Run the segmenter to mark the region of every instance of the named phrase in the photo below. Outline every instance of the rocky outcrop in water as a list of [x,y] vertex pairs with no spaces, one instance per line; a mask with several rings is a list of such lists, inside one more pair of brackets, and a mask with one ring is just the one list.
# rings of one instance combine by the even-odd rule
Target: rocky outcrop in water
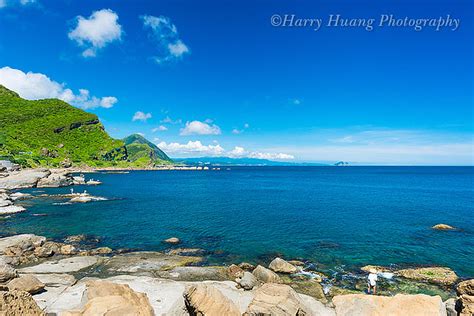
[[453,285],[458,279],[458,277],[454,271],[448,268],[444,267],[425,267],[421,268],[416,268],[397,270],[395,273],[400,276],[408,279],[443,285],[448,286]]

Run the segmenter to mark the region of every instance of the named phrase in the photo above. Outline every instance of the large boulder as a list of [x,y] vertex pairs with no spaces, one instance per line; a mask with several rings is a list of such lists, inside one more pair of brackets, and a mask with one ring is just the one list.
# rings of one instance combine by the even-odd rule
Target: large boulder
[[34,316],[41,316],[45,315],[44,313],[38,306],[30,294],[26,292],[22,291],[0,291],[0,315],[17,316],[23,315]]
[[396,271],[396,274],[407,279],[425,282],[447,286],[453,285],[458,279],[458,277],[454,271],[449,268],[443,267],[428,267],[424,268],[419,268],[405,269]]
[[36,247],[40,247],[46,240],[46,238],[41,236],[37,236],[32,234],[20,234],[22,235],[17,235],[9,237],[0,238],[0,255],[3,254],[13,256],[19,256],[28,251],[33,251]]
[[244,272],[245,271],[236,265],[234,263],[227,268],[227,273],[229,276],[229,277],[233,279],[240,278],[243,276]]
[[36,186],[39,188],[50,187],[60,187],[69,186],[73,184],[74,183],[73,178],[69,174],[61,173],[53,173],[46,177],[39,179]]
[[13,268],[13,267],[6,263],[4,259],[1,256],[0,259],[0,283],[2,283],[14,278],[18,276],[17,270]]
[[45,284],[43,283],[34,276],[32,275],[24,275],[10,281],[7,285],[7,286],[10,291],[14,290],[18,290],[27,292],[31,294],[35,294],[40,292],[45,288]]
[[184,294],[185,303],[190,315],[220,316],[224,315],[233,316],[240,316],[241,314],[238,307],[218,290],[214,286],[202,283],[190,287]]
[[260,265],[258,265],[252,272],[255,277],[259,280],[266,283],[281,283],[281,278],[274,272]]
[[262,315],[283,316],[291,315],[292,316],[309,315],[309,309],[299,295],[289,286],[281,284],[275,284],[267,283],[255,291],[255,296],[244,315],[247,316],[258,316]]
[[470,279],[459,283],[456,288],[456,291],[459,296],[460,308],[460,315],[464,316],[465,315],[474,315],[474,279]]
[[258,286],[258,281],[256,277],[251,273],[247,271],[246,270],[243,274],[242,278],[239,281],[238,279],[238,283],[243,289],[248,290],[252,290],[257,284]]
[[272,270],[276,272],[285,273],[295,273],[299,270],[296,267],[283,259],[277,257],[270,263],[269,268]]
[[90,281],[86,283],[88,301],[80,311],[72,311],[68,313],[64,313],[61,315],[126,315],[149,316],[155,315],[146,294],[135,292],[127,285],[120,284],[104,281]]
[[422,294],[412,295],[398,294],[393,297],[380,296],[360,294],[351,294],[347,295],[340,295],[333,298],[337,316],[355,316],[378,315],[404,316],[408,315],[427,316],[446,316],[446,309],[440,297],[438,296],[430,296]]

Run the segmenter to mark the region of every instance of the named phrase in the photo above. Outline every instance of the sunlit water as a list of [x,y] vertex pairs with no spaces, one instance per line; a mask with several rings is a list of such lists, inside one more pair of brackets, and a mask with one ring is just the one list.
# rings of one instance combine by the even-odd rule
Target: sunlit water
[[[101,236],[102,244],[115,248],[128,248],[150,250],[161,250],[169,247],[161,241],[174,235],[183,240],[183,246],[202,248],[210,252],[209,262],[222,263],[247,261],[268,263],[269,259],[279,255],[289,258],[301,258],[313,262],[321,269],[354,269],[365,264],[432,265],[448,266],[464,277],[474,277],[474,218],[474,168],[468,167],[231,167],[230,170],[210,171],[136,171],[125,174],[98,173],[85,175],[104,182],[99,186],[74,186],[76,192],[86,190],[93,195],[107,198],[109,200],[78,204],[64,204],[67,200],[40,198],[22,202],[29,210],[0,222],[0,234],[33,233],[59,239],[67,235],[86,234]],[[70,188],[22,190],[36,195],[68,193]],[[447,223],[460,229],[456,231],[435,231],[429,227],[439,223]]]

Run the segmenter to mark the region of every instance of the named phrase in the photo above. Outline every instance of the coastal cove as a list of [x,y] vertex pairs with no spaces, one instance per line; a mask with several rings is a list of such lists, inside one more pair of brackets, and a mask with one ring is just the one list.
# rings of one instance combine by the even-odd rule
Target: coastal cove
[[[245,261],[253,263],[267,263],[275,257],[298,258],[314,265],[319,270],[338,278],[368,264],[402,267],[422,265],[450,267],[462,278],[473,278],[474,272],[470,258],[474,257],[474,223],[472,217],[474,201],[474,167],[232,167],[218,171],[132,171],[125,173],[109,173],[105,171],[86,175],[102,182],[99,186],[73,186],[75,192],[86,190],[92,195],[106,199],[87,203],[67,203],[67,199],[53,196],[70,193],[70,187],[24,189],[20,192],[32,194],[35,198],[18,202],[28,210],[2,220],[0,234],[5,236],[23,233],[31,233],[58,240],[70,235],[83,234],[100,237],[100,243],[114,249],[125,248],[137,250],[160,251],[170,247],[161,241],[171,236],[178,236],[182,241],[181,247],[204,249],[207,263],[219,265]],[[430,228],[437,223],[448,223],[458,229],[454,231],[438,231]]]

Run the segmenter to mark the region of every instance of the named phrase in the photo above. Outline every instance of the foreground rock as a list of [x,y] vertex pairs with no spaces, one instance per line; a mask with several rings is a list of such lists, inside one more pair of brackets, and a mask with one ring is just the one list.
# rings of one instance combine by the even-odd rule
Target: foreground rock
[[253,270],[252,274],[259,280],[266,283],[281,283],[281,278],[274,272],[260,265],[259,265]]
[[10,280],[18,276],[17,270],[5,262],[4,258],[0,257],[0,283],[2,283]]
[[22,276],[14,279],[10,281],[7,285],[7,286],[10,291],[15,290],[23,291],[27,292],[31,294],[35,294],[40,292],[45,288],[45,284],[44,284],[34,276],[32,275],[24,275]]
[[438,224],[433,226],[432,225],[432,229],[439,230],[455,230],[456,228],[446,224]]
[[22,291],[0,291],[0,315],[7,315],[5,316],[14,315],[43,316],[44,312],[40,309],[30,294],[26,292]]
[[243,275],[239,281],[238,279],[238,283],[243,289],[247,290],[251,290],[256,286],[258,285],[258,281],[256,277],[251,273],[247,271],[246,270],[243,274]]
[[440,297],[438,296],[430,296],[421,294],[415,295],[408,295],[398,294],[393,297],[389,297],[359,294],[351,294],[333,297],[333,302],[338,316],[354,316],[377,315],[405,316],[409,315],[426,316],[446,316],[446,309]]
[[296,267],[283,259],[277,257],[270,263],[269,268],[275,272],[283,273],[287,273],[292,274],[290,273],[295,273],[299,270]]
[[38,236],[31,234],[21,234],[13,236],[10,237],[0,238],[0,254],[10,255],[15,254],[21,254],[26,251],[34,250],[34,248],[39,247],[46,241],[46,237]]
[[219,316],[223,315],[236,316],[240,316],[241,314],[238,307],[231,301],[224,296],[221,292],[211,285],[205,284],[199,284],[190,287],[184,294],[186,307],[191,315],[196,315]]
[[127,285],[117,284],[105,281],[89,281],[86,285],[86,291],[88,300],[84,307],[79,311],[72,311],[64,313],[63,315],[131,315],[150,316],[154,315],[153,310],[146,295],[142,293],[138,293],[134,291]]
[[459,297],[459,307],[460,315],[465,316],[474,315],[474,279],[470,279],[459,283],[456,288],[456,291]]
[[314,300],[310,306],[308,306],[309,301],[306,301],[289,286],[280,284],[265,284],[256,290],[255,296],[244,315],[249,316],[270,315],[274,316],[295,315],[335,315],[333,310]]
[[413,280],[426,282],[448,286],[453,285],[458,279],[458,277],[453,270],[443,267],[429,267],[425,268],[421,268],[405,269],[396,271],[396,274],[402,277]]

